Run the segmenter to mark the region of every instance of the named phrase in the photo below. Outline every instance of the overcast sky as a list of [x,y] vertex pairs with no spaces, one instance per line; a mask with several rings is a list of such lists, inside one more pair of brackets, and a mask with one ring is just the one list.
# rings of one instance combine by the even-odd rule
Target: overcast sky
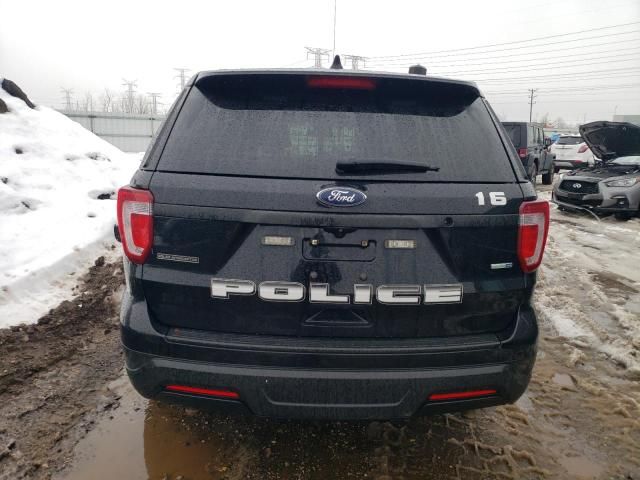
[[[476,80],[502,118],[527,121],[529,113],[527,88],[539,89],[533,111],[534,119],[548,113],[550,118],[562,117],[570,122],[611,118],[612,114],[640,114],[640,0],[532,0],[525,2],[494,0],[407,1],[337,0],[336,53],[368,56],[367,69],[405,71],[408,64],[420,61],[432,74]],[[205,69],[258,67],[312,66],[312,60],[307,60],[304,46],[333,49],[334,0],[165,2],[156,0],[58,1],[0,0],[0,75],[16,81],[37,102],[56,107],[63,107],[62,87],[72,88],[77,99],[89,90],[98,95],[105,87],[122,92],[122,78],[136,80],[138,92],[162,92],[164,104],[169,104],[177,93],[174,67],[187,67],[193,72]]]

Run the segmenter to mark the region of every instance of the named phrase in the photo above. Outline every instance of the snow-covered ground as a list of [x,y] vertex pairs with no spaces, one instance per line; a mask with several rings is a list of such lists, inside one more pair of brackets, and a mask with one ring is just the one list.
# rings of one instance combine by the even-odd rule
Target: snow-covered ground
[[[536,292],[535,306],[541,321],[550,323],[553,328],[573,349],[572,360],[579,362],[585,350],[593,349],[625,369],[625,377],[640,378],[640,219],[636,218],[626,222],[617,221],[612,217],[597,219],[590,215],[561,212],[552,204],[550,234]],[[540,193],[541,198],[551,200],[550,191]]]
[[139,162],[142,154],[126,154],[59,113],[46,107],[28,108],[23,101],[11,96],[0,88],[0,95],[11,111],[0,115],[0,328],[16,324],[34,322],[41,315],[70,295],[76,276],[113,243],[113,227],[115,219],[115,200],[107,198],[129,181]]

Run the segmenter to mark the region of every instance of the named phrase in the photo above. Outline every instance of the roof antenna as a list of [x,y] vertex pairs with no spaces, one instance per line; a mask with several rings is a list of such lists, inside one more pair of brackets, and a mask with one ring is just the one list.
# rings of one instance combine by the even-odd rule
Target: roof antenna
[[335,55],[333,62],[330,68],[333,69],[343,69],[343,67],[341,63],[340,57],[339,55]]
[[423,75],[427,75],[427,68],[419,64],[417,64],[415,65],[410,66],[408,74]]

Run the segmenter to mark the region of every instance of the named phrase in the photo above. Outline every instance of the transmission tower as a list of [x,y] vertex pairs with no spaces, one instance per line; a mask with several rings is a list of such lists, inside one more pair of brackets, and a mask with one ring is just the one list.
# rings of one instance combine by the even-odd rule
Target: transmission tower
[[157,108],[158,100],[157,102],[158,96],[159,98],[161,94],[156,92],[147,92],[147,95],[151,97],[152,105],[152,113],[153,115],[157,115]]
[[184,68],[175,68],[173,69],[179,73],[173,77],[179,79],[180,90],[182,91],[186,84],[187,78],[186,74],[191,70]]
[[62,93],[63,92],[65,99],[65,109],[69,111],[72,110],[72,98],[73,90],[71,89],[61,88]]
[[362,67],[365,67],[366,63],[366,57],[355,55],[344,55],[345,61],[351,61],[351,66],[353,70],[358,70],[360,65],[360,62],[362,62]]
[[127,113],[132,113],[134,109],[134,100],[135,88],[137,88],[137,80],[132,81],[123,79],[123,86],[127,87],[126,94]]
[[325,56],[329,61],[329,55],[332,51],[330,49],[326,49],[309,47],[305,47],[307,51],[307,57],[308,59],[310,54],[314,56],[314,67],[318,68],[322,68],[322,61]]
[[533,105],[537,102],[534,102],[534,99],[538,96],[534,94],[537,92],[537,89],[529,89],[529,101],[530,109],[529,122],[533,121],[532,120],[532,111]]

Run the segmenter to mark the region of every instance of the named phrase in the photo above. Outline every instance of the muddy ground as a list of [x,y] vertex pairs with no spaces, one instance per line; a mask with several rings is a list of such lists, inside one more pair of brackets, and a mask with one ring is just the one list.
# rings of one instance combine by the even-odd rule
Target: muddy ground
[[74,299],[59,306],[34,326],[0,331],[0,479],[49,478],[60,480],[124,479],[180,480],[223,479],[610,479],[640,480],[640,371],[638,367],[640,319],[640,271],[637,252],[640,246],[640,219],[624,223],[554,212],[549,244],[535,299],[541,326],[538,358],[529,390],[516,404],[460,414],[415,419],[404,425],[381,422],[357,423],[286,422],[242,417],[230,417],[146,401],[132,390],[123,374],[117,331],[117,299],[123,282],[120,263],[98,263],[81,282]]

